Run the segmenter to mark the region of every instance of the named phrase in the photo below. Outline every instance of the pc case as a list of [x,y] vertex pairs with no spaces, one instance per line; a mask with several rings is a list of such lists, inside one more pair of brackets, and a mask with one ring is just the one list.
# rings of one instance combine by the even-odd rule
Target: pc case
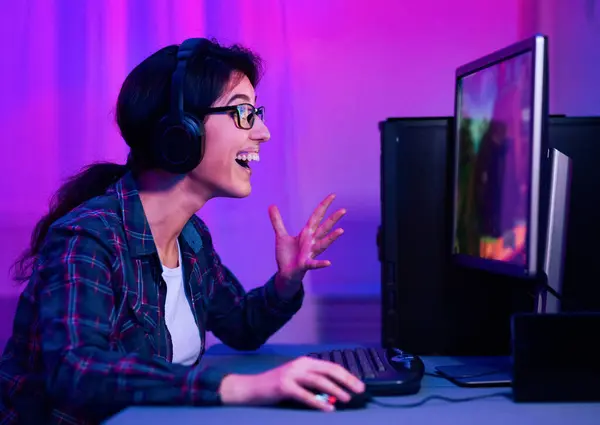
[[439,325],[443,320],[443,302],[441,291],[446,271],[446,248],[449,222],[445,214],[448,190],[447,159],[448,142],[451,138],[451,118],[444,117],[420,118],[392,118],[380,124],[381,142],[381,183],[382,223],[378,237],[380,258],[382,269],[382,342],[385,347],[398,347],[417,354],[434,353],[442,349],[443,332]]

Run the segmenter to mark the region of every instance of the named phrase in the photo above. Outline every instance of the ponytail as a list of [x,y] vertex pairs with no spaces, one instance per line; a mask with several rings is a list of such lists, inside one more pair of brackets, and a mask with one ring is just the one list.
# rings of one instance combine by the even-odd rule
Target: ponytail
[[12,266],[14,280],[18,283],[23,283],[31,277],[32,269],[52,223],[56,221],[86,201],[100,195],[104,194],[108,188],[127,173],[129,166],[106,162],[91,164],[78,173],[67,180],[54,195],[51,199],[48,212],[36,225],[32,233],[29,247],[23,253]]

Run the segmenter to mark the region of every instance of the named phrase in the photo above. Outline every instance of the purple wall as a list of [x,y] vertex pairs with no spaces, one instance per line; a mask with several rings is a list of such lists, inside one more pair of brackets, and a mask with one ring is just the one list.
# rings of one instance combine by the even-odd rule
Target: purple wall
[[[459,65],[540,30],[550,35],[552,111],[582,114],[600,114],[600,86],[595,81],[600,72],[600,10],[593,10],[587,0],[570,0],[568,10],[561,0],[507,0],[493,4],[479,0],[425,1],[374,0],[367,3],[341,0],[291,2],[282,0],[246,1],[156,0],[150,5],[144,0],[93,2],[51,2],[32,0],[0,4],[0,44],[3,54],[0,83],[0,123],[5,159],[4,178],[0,184],[0,227],[3,237],[0,259],[0,295],[9,305],[19,293],[4,274],[15,255],[25,246],[33,220],[43,212],[49,196],[63,178],[88,162],[103,159],[123,162],[126,152],[113,123],[114,101],[123,78],[133,66],[157,48],[193,36],[214,36],[226,43],[236,41],[255,49],[266,58],[267,73],[257,93],[265,106],[272,136],[255,171],[253,195],[245,200],[215,200],[200,213],[212,229],[215,242],[223,258],[249,288],[258,285],[274,271],[272,231],[267,214],[267,205],[277,203],[290,230],[299,230],[316,204],[330,191],[339,194],[335,204],[349,209],[343,223],[346,233],[329,252],[332,268],[312,273],[307,281],[308,302],[302,312],[276,339],[288,341],[311,341],[352,336],[354,331],[378,341],[379,270],[374,235],[379,222],[379,142],[377,122],[391,116],[450,115],[453,109],[453,71]],[[349,311],[350,321],[333,320]]]

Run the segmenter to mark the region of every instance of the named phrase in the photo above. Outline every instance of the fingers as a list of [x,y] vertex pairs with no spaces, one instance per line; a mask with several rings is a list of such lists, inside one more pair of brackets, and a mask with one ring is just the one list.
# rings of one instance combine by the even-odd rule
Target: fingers
[[338,228],[320,240],[317,241],[313,247],[313,255],[316,256],[322,253],[336,240],[344,233],[344,229]]
[[317,260],[314,258],[322,253],[337,239],[344,233],[343,229],[336,229],[324,238],[318,241],[312,246],[311,251],[307,260],[304,267],[308,270],[312,270],[324,268],[330,266],[331,262],[327,260]]
[[311,371],[319,373],[333,379],[355,393],[362,393],[365,389],[364,383],[358,378],[352,374],[346,369],[338,364],[323,360],[313,359],[308,359],[315,363],[310,367]]
[[316,232],[315,235],[316,238],[321,238],[328,234],[339,220],[348,212],[344,209],[339,209],[333,214],[323,223],[319,227]]
[[309,228],[311,232],[315,233],[319,224],[323,219],[327,210],[335,198],[335,194],[330,194],[317,206],[313,213],[310,217],[307,223],[307,227]]
[[354,393],[362,393],[365,389],[364,383],[342,366],[332,362],[306,357],[301,357],[266,374],[274,375],[279,384],[274,387],[276,392],[273,396],[268,396],[267,399],[278,400],[293,399],[315,409],[326,411],[333,411],[335,407],[317,395],[325,394],[346,402],[351,398],[350,391]]
[[[303,357],[296,360],[293,368],[297,377],[295,381],[301,385],[300,389],[293,387],[289,390],[293,391],[292,396],[298,400],[314,408],[328,411],[334,409],[328,403],[324,403],[315,396],[314,392],[327,394],[345,402],[349,401],[351,397],[348,390],[354,393],[362,393],[365,389],[364,383],[342,366],[332,362],[307,357]],[[306,389],[313,390],[308,392]]]
[[296,382],[291,382],[288,386],[286,392],[289,397],[312,408],[329,412],[334,410],[334,406],[328,403],[321,400],[312,392],[304,388]]
[[271,222],[276,235],[279,236],[285,236],[288,234],[282,219],[281,215],[277,206],[273,205],[268,209]]
[[345,402],[350,401],[350,394],[325,375],[308,372],[300,378],[302,385],[323,393],[333,396],[338,399]]
[[328,267],[332,264],[329,260],[317,260],[309,259],[308,261],[307,259],[305,266],[306,270],[314,270],[323,268]]

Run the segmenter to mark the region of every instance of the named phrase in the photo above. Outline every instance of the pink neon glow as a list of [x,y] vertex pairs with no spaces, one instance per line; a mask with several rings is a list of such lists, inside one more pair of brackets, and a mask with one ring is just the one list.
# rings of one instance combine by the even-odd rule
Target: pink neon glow
[[[3,2],[0,8],[0,41],[3,54],[0,83],[0,124],[5,161],[0,204],[3,239],[0,267],[3,271],[26,242],[33,222],[45,209],[48,197],[63,178],[92,160],[124,161],[126,150],[114,123],[114,105],[121,82],[133,66],[156,49],[192,36],[213,36],[225,42],[241,42],[263,54],[268,71],[258,91],[261,104],[265,104],[273,140],[267,144],[255,174],[253,195],[245,200],[216,200],[201,213],[210,225],[223,259],[249,288],[261,283],[274,271],[272,231],[267,214],[267,205],[277,202],[290,229],[298,230],[318,201],[329,191],[339,194],[335,205],[348,207],[344,236],[331,250],[332,268],[310,275],[306,290],[315,295],[357,294],[378,295],[380,275],[375,246],[375,232],[380,219],[379,194],[379,138],[377,122],[391,116],[448,115],[452,113],[454,68],[459,65],[541,29],[551,36],[553,108],[562,112],[599,113],[600,86],[594,80],[600,73],[600,60],[596,42],[600,24],[587,22],[580,11],[543,9],[537,1],[525,8],[520,0],[490,3],[478,0],[426,1],[373,0],[368,2],[306,0],[301,2],[278,0],[249,1],[225,0],[62,2],[32,0],[25,2]],[[19,292],[3,276],[0,293],[13,294]]]

